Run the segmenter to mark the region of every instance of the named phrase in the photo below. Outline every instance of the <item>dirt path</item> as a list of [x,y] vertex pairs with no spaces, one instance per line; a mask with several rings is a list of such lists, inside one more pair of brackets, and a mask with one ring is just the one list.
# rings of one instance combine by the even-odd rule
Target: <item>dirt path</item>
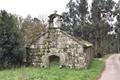
[[98,80],[120,80],[120,54],[114,54],[110,56],[106,61],[106,65],[105,70],[102,74],[100,79]]

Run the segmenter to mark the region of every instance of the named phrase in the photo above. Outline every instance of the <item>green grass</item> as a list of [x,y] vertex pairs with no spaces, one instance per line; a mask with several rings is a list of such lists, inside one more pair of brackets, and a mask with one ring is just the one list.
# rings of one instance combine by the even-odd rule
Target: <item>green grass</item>
[[89,69],[82,70],[68,69],[60,69],[57,67],[56,66],[49,69],[39,68],[35,68],[31,67],[27,68],[21,68],[17,69],[5,70],[0,71],[0,80],[96,80],[96,79],[100,74],[104,66],[104,63],[101,61],[97,59],[96,59],[92,61],[92,64],[91,64]]

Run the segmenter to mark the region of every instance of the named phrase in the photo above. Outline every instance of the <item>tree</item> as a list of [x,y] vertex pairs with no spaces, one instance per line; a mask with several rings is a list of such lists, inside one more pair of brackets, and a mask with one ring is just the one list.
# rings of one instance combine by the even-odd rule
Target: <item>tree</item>
[[67,31],[69,32],[67,33],[71,33],[69,34],[73,35],[77,37],[80,36],[78,37],[83,36],[83,34],[82,30],[84,26],[86,21],[87,21],[88,7],[87,0],[74,0],[76,1],[70,0],[68,4],[67,5],[68,12],[65,12],[63,13],[64,19],[63,27],[64,25],[63,29]]
[[[62,29],[67,31],[72,35],[76,37],[80,37],[93,43],[94,45],[94,49],[95,53],[107,53],[109,50],[109,44],[110,46],[109,40],[110,36],[108,35],[108,31],[109,33],[114,25],[113,22],[115,18],[114,15],[115,2],[112,0],[93,0],[92,5],[93,6],[89,9],[92,11],[88,11],[88,5],[87,0],[70,0],[68,4],[67,3],[67,7],[68,11],[63,13],[64,20],[63,27]],[[112,35],[111,38],[112,40]]]
[[7,67],[11,64],[12,65],[21,65],[23,61],[23,56],[25,52],[24,53],[24,49],[23,45],[24,45],[22,38],[22,34],[19,29],[18,26],[17,18],[13,15],[9,13],[8,14],[5,10],[1,10],[3,11],[0,11],[0,38],[1,36],[0,41],[0,65],[3,67]]
[[30,51],[30,47],[39,37],[40,36],[46,32],[47,30],[47,26],[45,22],[45,17],[44,19],[40,17],[40,19],[36,18],[32,18],[29,14],[25,19],[22,19],[22,21],[19,21],[21,26],[21,32],[23,33],[25,44],[24,46],[26,47],[26,53],[25,57],[27,64],[26,63],[27,67],[30,63],[29,61],[31,61],[29,59],[30,55],[31,54],[29,54],[31,50]]
[[38,35],[39,36],[45,32],[46,32],[47,29],[46,28],[47,25],[45,24],[44,20],[41,19],[40,21],[38,18],[31,18],[30,14],[29,16],[28,16],[24,19],[23,20],[22,27],[22,31],[24,35],[25,45],[26,46],[31,46],[31,44],[37,37],[38,39]]
[[115,31],[117,35],[117,42],[116,40],[117,47],[118,54],[120,51],[120,0],[119,1],[116,6],[115,10],[115,14],[117,21],[115,25],[116,25],[115,30]]
[[103,52],[105,48],[105,51],[109,49],[107,49],[108,44],[106,44],[107,42],[107,38],[109,30],[110,32],[110,28],[112,25],[110,23],[113,18],[113,14],[112,10],[114,7],[114,3],[115,5],[114,1],[110,0],[93,0],[91,11],[91,18],[90,20],[92,24],[94,31],[93,35],[95,36],[94,45],[95,43],[95,51],[96,53],[100,52],[101,53],[105,53]]

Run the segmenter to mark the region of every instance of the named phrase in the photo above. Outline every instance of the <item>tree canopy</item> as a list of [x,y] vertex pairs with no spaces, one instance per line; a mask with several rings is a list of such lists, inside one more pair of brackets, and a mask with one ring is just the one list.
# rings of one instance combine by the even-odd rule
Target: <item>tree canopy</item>
[[[118,52],[120,51],[120,47],[118,50],[119,45],[118,47],[119,37],[118,39],[119,33],[119,18],[120,10],[119,12],[120,4],[119,6],[120,1],[117,3],[116,3],[112,0],[92,0],[92,3],[90,8],[87,1],[88,0],[70,0],[68,4],[67,5],[67,11],[65,12],[63,12],[64,21],[63,26],[63,30],[67,31],[70,34],[75,36],[76,37],[80,37],[93,43],[94,45],[94,49],[93,49],[95,54],[99,53],[103,54],[108,53]],[[115,20],[116,18],[117,22],[115,24]],[[111,33],[113,34],[108,34]],[[117,44],[116,42],[117,40]],[[114,49],[113,47],[114,45]],[[115,33],[112,33],[113,32]]]
[[15,16],[11,14],[6,12],[5,10],[1,10],[0,13],[0,65],[3,67],[7,67],[9,65],[14,65],[18,64],[16,65],[20,64],[18,65],[22,64],[23,60],[23,54],[25,53],[24,50],[24,45],[23,41],[22,34],[19,29],[17,20],[17,16],[16,18]]

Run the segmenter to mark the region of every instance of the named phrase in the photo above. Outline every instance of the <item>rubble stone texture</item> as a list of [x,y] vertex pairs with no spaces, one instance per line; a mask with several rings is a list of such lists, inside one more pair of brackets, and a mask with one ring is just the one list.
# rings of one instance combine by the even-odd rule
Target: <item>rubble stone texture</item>
[[[54,24],[53,26],[52,24],[53,27],[49,27],[49,30],[43,34],[44,35],[38,37],[36,41],[32,44],[30,48],[31,48],[29,52],[29,56],[27,60],[31,63],[31,65],[35,66],[46,67],[44,68],[50,67],[50,57],[54,55],[55,56],[59,57],[59,65],[62,66],[70,68],[77,68],[75,69],[87,68],[87,67],[92,59],[92,57],[91,48],[92,44],[84,40],[76,38],[70,35],[64,31],[61,30],[60,27],[54,27]],[[51,23],[50,26],[52,23],[51,21]]]

